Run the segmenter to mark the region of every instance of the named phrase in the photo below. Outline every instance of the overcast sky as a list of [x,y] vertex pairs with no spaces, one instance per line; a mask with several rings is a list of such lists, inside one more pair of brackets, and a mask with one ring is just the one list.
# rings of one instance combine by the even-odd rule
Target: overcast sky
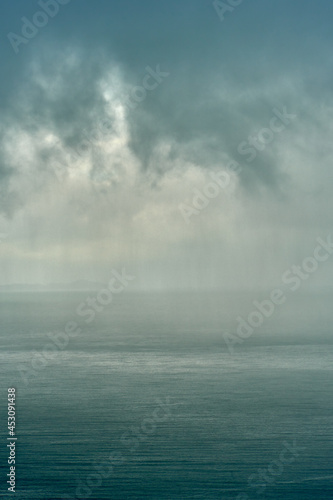
[[[147,288],[255,288],[276,286],[287,269],[313,254],[317,237],[326,238],[332,229],[333,87],[333,3],[329,0],[245,0],[224,13],[209,0],[72,0],[64,5],[47,4],[44,11],[35,0],[2,0],[0,22],[1,41],[0,120],[1,138],[0,161],[0,228],[1,284],[67,282],[82,279],[106,281],[113,270],[124,267],[136,277],[136,286]],[[333,256],[312,275],[310,286],[329,286],[333,277]],[[229,170],[227,187],[208,187],[213,173],[222,175],[232,160],[239,165],[237,172]],[[197,201],[198,190],[215,196]],[[201,209],[195,208],[193,200],[206,206]]]

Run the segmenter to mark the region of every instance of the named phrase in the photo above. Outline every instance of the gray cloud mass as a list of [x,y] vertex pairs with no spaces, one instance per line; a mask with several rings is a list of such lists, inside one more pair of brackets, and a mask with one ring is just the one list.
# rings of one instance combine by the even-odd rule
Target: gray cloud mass
[[[124,264],[136,274],[138,287],[225,287],[266,286],[275,282],[293,260],[304,256],[317,236],[326,236],[331,230],[331,189],[332,67],[330,18],[333,8],[329,0],[282,2],[265,1],[243,2],[221,23],[210,1],[157,2],[149,1],[72,1],[60,7],[59,13],[15,54],[7,38],[9,30],[20,35],[23,15],[30,19],[39,8],[37,2],[16,0],[15,5],[6,0],[2,4],[1,29],[3,41],[0,51],[3,73],[0,89],[1,130],[0,165],[0,232],[10,235],[0,246],[4,270],[2,283],[103,278],[108,269]],[[213,172],[225,170],[232,159],[242,166],[232,189],[225,189],[186,225],[178,206],[192,204],[195,189],[203,190]],[[297,116],[248,162],[249,154],[240,153],[240,145],[269,127],[276,108]],[[333,266],[327,263],[327,271],[314,280],[320,287],[329,284]],[[147,76],[151,70],[168,74],[159,81]],[[139,90],[145,81],[155,88]]]

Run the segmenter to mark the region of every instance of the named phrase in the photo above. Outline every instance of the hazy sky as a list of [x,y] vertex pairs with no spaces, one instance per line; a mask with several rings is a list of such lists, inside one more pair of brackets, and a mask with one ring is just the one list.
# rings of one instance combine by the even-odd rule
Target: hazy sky
[[[317,236],[325,239],[332,229],[333,87],[333,4],[331,0],[245,0],[220,18],[211,0],[76,0],[40,4],[32,0],[2,0],[0,22],[1,38],[0,122],[1,134],[0,165],[0,228],[1,284],[16,282],[69,282],[80,278],[107,281],[113,268],[125,268],[136,276],[136,287],[234,288],[276,286],[287,269],[313,254]],[[194,192],[209,190],[210,174],[224,171],[232,159],[240,165],[238,173],[230,173],[229,185],[214,192],[202,210],[195,209],[186,222],[183,211],[193,206]],[[312,275],[307,286],[328,286],[333,279],[333,256]],[[282,121],[277,118],[285,110]]]

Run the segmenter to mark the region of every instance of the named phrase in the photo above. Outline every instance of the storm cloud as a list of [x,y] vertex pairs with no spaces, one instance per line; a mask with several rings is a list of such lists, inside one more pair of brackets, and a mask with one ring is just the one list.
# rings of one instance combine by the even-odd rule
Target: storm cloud
[[[0,183],[0,232],[9,235],[0,245],[3,283],[69,281],[82,278],[101,281],[111,268],[125,264],[137,277],[136,286],[144,288],[220,288],[265,287],[275,283],[294,261],[306,257],[317,237],[326,237],[331,228],[332,89],[331,18],[333,7],[329,1],[269,1],[242,2],[221,21],[211,1],[192,0],[161,2],[128,0],[89,2],[85,0],[68,2],[15,53],[7,33],[22,35],[23,17],[31,21],[41,8],[38,2],[17,0],[14,5],[8,1],[2,2],[1,30],[3,41],[0,51],[3,75],[0,87],[1,108]],[[211,181],[210,174],[228,170],[231,160],[241,166],[230,187],[222,190],[187,225],[178,206],[193,206],[193,197]],[[271,120],[284,110],[296,117],[269,136]],[[314,276],[313,286],[327,286],[332,276],[332,264]],[[258,139],[255,155],[245,151]],[[260,138],[268,137],[264,147]]]

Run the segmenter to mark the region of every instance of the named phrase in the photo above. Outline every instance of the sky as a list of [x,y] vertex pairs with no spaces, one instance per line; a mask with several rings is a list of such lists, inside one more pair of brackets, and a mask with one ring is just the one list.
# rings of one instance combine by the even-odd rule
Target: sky
[[[142,289],[260,289],[277,286],[286,270],[312,256],[319,237],[326,240],[331,231],[332,209],[333,55],[332,0],[234,0],[215,2],[208,0],[48,0],[2,0],[0,21],[2,77],[0,81],[0,284],[72,282],[81,279],[106,282],[114,269],[125,269],[135,277],[135,287]],[[333,275],[333,257],[320,264],[305,286],[322,290],[331,286]]]

